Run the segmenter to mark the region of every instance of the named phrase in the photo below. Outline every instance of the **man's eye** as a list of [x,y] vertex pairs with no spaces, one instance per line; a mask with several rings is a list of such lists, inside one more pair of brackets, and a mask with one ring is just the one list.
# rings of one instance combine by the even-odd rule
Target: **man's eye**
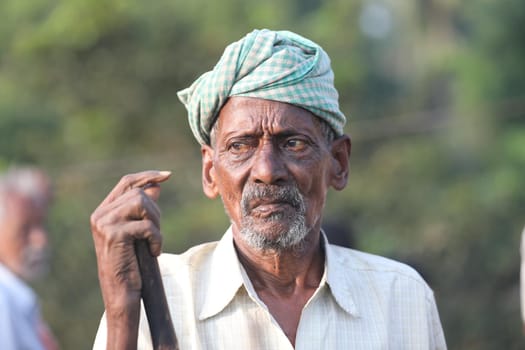
[[247,143],[241,142],[233,142],[229,145],[228,149],[233,152],[237,153],[241,153],[246,151],[249,149],[249,145]]
[[285,144],[285,148],[289,149],[290,150],[299,151],[304,150],[307,146],[307,142],[303,141],[305,140],[297,139],[288,139]]

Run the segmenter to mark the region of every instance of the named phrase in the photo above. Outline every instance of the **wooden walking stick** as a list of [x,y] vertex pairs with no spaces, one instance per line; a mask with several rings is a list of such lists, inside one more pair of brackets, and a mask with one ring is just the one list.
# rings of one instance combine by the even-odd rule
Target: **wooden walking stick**
[[149,247],[146,240],[140,240],[135,242],[135,248],[142,280],[142,297],[147,317],[152,339],[153,347],[156,350],[177,350],[179,349],[167,302],[157,259],[150,254]]

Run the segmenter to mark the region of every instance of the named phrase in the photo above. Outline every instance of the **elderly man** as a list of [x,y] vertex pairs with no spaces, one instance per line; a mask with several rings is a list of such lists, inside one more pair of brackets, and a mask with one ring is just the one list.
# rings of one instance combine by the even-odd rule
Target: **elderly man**
[[[180,255],[161,254],[159,260],[170,313],[182,349],[442,349],[446,347],[432,291],[413,269],[391,260],[329,244],[321,228],[326,195],[330,187],[341,191],[346,185],[349,171],[350,139],[343,131],[345,118],[339,107],[328,56],[318,45],[294,33],[283,31],[256,30],[228,47],[213,70],[204,74],[189,88],[180,92],[179,97],[188,109],[190,126],[201,147],[203,190],[209,198],[221,197],[231,225],[220,241],[197,246]],[[159,210],[154,201],[161,183],[169,177],[169,172],[148,171],[125,176],[91,216],[91,223],[97,256],[101,287],[106,310],[94,344],[96,349],[146,349],[151,347],[148,326],[140,306],[141,280],[132,243],[139,238],[149,240],[151,255],[159,256],[161,243]]]
[[40,278],[47,269],[48,245],[48,239],[44,224],[51,193],[48,178],[39,170],[32,168],[12,168],[0,177],[0,348],[4,350],[33,349],[57,349],[57,344],[40,316],[37,298],[32,289],[25,283]]

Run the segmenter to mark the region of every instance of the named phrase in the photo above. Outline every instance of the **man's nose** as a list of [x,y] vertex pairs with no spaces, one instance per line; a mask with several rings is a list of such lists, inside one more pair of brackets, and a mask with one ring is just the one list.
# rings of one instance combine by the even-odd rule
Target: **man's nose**
[[287,180],[288,172],[285,161],[276,146],[274,146],[270,141],[261,145],[257,151],[252,165],[251,174],[252,180],[257,183],[272,184],[278,184]]

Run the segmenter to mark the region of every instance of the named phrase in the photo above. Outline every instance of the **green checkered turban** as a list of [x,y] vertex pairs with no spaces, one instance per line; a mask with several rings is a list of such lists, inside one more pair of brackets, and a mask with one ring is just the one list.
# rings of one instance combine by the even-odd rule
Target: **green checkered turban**
[[265,29],[253,31],[240,40],[229,45],[212,71],[204,73],[190,87],[179,92],[178,97],[187,108],[190,127],[199,144],[209,144],[211,129],[222,107],[230,96],[241,96],[258,98],[288,103],[304,108],[328,123],[338,136],[342,135],[346,119],[343,113],[339,110],[338,95],[333,82],[333,76],[328,55],[320,46],[309,40],[289,31],[273,31]]

